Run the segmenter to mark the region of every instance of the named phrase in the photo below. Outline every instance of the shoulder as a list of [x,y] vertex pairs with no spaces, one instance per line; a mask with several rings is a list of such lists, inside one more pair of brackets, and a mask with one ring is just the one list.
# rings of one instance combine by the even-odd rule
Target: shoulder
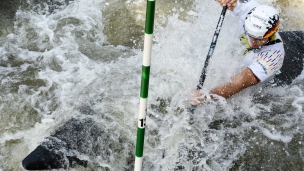
[[271,49],[265,49],[261,51],[254,56],[252,61],[250,65],[248,66],[253,72],[261,81],[262,82],[269,79],[272,76],[278,71],[280,70],[283,64],[284,58],[284,53],[282,50],[273,48]]
[[284,54],[284,52],[282,48],[269,48],[262,50],[257,54],[259,55],[263,55],[270,56],[274,54]]
[[270,49],[264,50],[260,52],[254,57],[256,59],[254,60],[264,61],[262,62],[266,65],[270,63],[278,63],[283,62],[284,56],[285,53],[283,52],[285,51],[280,48],[274,48]]
[[274,56],[280,56],[284,57],[285,53],[284,46],[283,47],[283,42],[277,42],[279,43],[274,43],[274,44],[262,47],[261,51],[258,53],[259,55]]
[[246,16],[250,10],[251,10],[255,7],[260,5],[259,3],[254,0],[239,0],[237,3],[236,7],[233,10],[233,14],[239,18],[240,20],[244,21]]

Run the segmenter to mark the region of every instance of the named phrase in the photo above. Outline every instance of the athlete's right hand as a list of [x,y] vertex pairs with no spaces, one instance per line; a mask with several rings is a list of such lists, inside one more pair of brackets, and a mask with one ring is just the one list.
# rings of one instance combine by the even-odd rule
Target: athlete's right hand
[[201,104],[207,99],[206,95],[202,92],[198,90],[192,90],[190,94],[190,103],[195,106],[199,106]]
[[233,11],[233,10],[237,3],[237,0],[216,0],[220,5],[224,7],[225,6],[227,6],[229,10]]

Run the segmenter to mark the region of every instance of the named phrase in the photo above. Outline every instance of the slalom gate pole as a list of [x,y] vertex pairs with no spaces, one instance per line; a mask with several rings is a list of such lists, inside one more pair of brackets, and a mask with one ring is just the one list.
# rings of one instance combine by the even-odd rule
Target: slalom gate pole
[[144,142],[145,128],[146,119],[147,107],[147,100],[148,96],[149,80],[150,72],[151,54],[152,45],[153,33],[154,22],[155,8],[155,0],[147,0],[146,13],[145,30],[144,45],[143,56],[142,75],[141,79],[140,100],[139,112],[138,125],[137,134],[136,147],[136,151],[135,162],[134,171],[141,171],[142,167],[143,157]]

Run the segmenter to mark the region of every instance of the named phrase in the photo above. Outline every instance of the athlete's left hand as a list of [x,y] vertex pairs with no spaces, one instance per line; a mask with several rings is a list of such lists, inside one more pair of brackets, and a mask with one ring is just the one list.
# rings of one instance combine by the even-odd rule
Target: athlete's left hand
[[220,5],[224,7],[225,6],[227,6],[229,10],[233,11],[233,10],[237,3],[237,0],[216,0],[219,4],[220,2]]

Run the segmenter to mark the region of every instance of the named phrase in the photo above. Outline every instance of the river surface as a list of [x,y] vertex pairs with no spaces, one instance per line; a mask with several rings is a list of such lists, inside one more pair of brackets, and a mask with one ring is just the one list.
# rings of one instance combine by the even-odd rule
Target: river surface
[[[135,148],[143,51],[143,43],[146,1],[140,0],[25,0],[9,0],[0,2],[1,13],[0,38],[0,171],[23,171],[21,161],[49,135],[66,121],[73,117],[89,117],[102,124],[105,130],[116,130],[107,134],[114,140],[115,136],[124,137],[129,141],[113,141],[114,146],[119,143],[135,153]],[[209,100],[196,110],[193,120],[185,110],[188,106],[189,92],[196,87],[215,29],[222,8],[215,1],[205,0],[164,0],[156,2],[155,26],[152,52],[146,133],[145,140],[143,170],[157,170],[248,171],[301,171],[304,167],[304,73],[295,79],[291,85],[283,87],[271,87],[255,86],[247,89],[227,100],[221,99],[215,102]],[[228,11],[209,67],[203,90],[207,90],[226,81],[244,67],[241,55],[243,50],[238,38],[238,20]],[[281,31],[304,30],[304,2],[300,0],[259,0],[259,2],[275,6],[281,10]],[[90,160],[87,168],[77,167],[69,170],[124,170],[121,168],[133,168],[134,162],[123,162],[126,155],[114,150],[109,150],[112,160],[105,161],[87,156]],[[94,114],[83,115],[85,109],[90,109]],[[114,162],[116,158],[121,158],[121,163]]]

